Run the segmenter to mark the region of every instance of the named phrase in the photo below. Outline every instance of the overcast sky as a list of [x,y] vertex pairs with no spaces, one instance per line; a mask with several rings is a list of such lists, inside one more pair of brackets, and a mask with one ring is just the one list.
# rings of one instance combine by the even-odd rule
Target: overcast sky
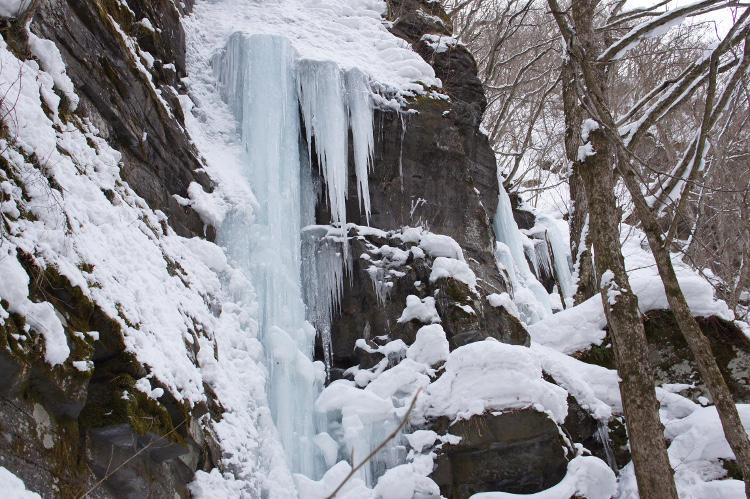
[[[732,24],[733,14],[737,14],[735,9],[726,8],[686,21],[692,23],[704,21],[714,21],[716,24],[716,30],[712,30],[712,34],[715,38],[717,31],[719,36],[723,36]],[[626,8],[631,8],[643,6],[653,5],[658,2],[652,0],[629,0],[626,4]],[[696,2],[693,0],[674,0],[668,3],[666,8],[672,10],[677,7]],[[664,10],[664,6],[660,9]]]

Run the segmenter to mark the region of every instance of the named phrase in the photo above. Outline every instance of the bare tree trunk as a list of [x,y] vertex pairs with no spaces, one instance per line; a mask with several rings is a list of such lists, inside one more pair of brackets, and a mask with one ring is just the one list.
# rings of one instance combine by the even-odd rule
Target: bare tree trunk
[[594,130],[588,135],[596,153],[586,158],[580,166],[580,172],[589,202],[590,232],[595,252],[597,279],[600,284],[602,301],[610,331],[618,373],[621,379],[620,392],[639,492],[642,499],[677,499],[677,494],[665,444],[663,426],[660,421],[652,371],[648,358],[648,346],[636,296],[630,288],[621,249],[619,230],[619,212],[616,208],[616,201],[609,143],[600,130]]
[[[587,139],[593,147],[593,153],[581,158],[579,170],[588,204],[589,232],[595,253],[595,273],[610,331],[618,374],[621,378],[620,391],[639,493],[642,499],[677,499],[677,493],[664,439],[663,426],[660,421],[652,371],[648,358],[648,346],[636,296],[630,288],[621,248],[619,229],[620,217],[614,192],[615,187],[610,144],[602,129],[589,130]],[[575,87],[583,101],[605,102],[606,73],[603,66],[596,63],[595,58],[598,53],[597,40],[592,23],[598,0],[577,0],[571,4],[574,29],[570,27],[556,0],[547,1],[568,47],[576,56],[570,55],[579,64],[588,85]]]
[[[669,252],[665,245],[661,229],[641,193],[640,186],[631,168],[622,174],[633,199],[643,229],[646,235],[660,275],[668,302],[680,329],[697,362],[700,374],[707,386],[717,410],[726,438],[736,457],[738,465],[742,471],[745,485],[746,496],[750,498],[750,441],[744,428],[732,396],[719,369],[708,340],[702,332],[693,316],[682,292],[674,270]],[[626,159],[620,158],[620,164]]]
[[576,291],[574,297],[574,303],[578,304],[595,295],[597,289],[590,249],[591,245],[587,227],[588,213],[588,203],[577,160],[577,152],[580,145],[580,133],[582,121],[582,111],[578,101],[576,90],[575,64],[569,56],[564,62],[561,70],[562,90],[565,124],[565,148],[567,160],[570,167],[569,185],[571,202],[571,206],[569,218],[571,255],[577,271]]

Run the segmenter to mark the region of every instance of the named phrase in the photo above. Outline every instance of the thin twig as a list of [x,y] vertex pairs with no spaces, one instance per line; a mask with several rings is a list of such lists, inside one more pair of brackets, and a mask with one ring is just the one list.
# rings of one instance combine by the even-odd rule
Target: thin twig
[[[89,489],[80,496],[79,499],[86,497],[120,469],[148,449],[160,439],[155,439],[150,442],[116,467],[113,471],[106,474],[102,479],[97,482]],[[160,438],[164,439],[174,432],[187,421],[184,420]]]
[[[354,475],[360,468],[376,455],[379,451],[383,449],[388,442],[395,438],[407,422],[409,417],[413,410],[418,397],[422,390],[421,386],[415,394],[407,411],[398,427],[374,450],[360,463],[352,469],[349,473],[333,492],[326,499],[333,499],[342,488]],[[352,465],[354,464],[352,460]]]

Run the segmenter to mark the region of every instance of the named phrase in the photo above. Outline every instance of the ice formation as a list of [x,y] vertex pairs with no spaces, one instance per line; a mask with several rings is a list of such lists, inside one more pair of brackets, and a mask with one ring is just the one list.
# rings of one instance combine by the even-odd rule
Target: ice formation
[[218,239],[238,267],[246,269],[252,278],[259,300],[260,339],[265,348],[269,373],[267,392],[272,415],[292,470],[312,475],[316,472],[316,452],[312,439],[317,432],[312,407],[323,380],[323,367],[311,361],[315,336],[314,328],[307,321],[301,281],[301,233],[303,225],[299,142],[300,130],[297,99],[294,50],[284,38],[265,35],[250,36],[234,35],[228,41],[226,51],[215,66],[226,99],[238,120],[247,159],[240,173],[248,179],[258,202],[258,208],[253,221],[232,213],[218,230]]
[[560,287],[559,292],[562,299],[571,298],[575,292],[574,287],[571,269],[570,247],[567,238],[562,230],[558,226],[559,221],[546,216],[542,215],[537,217],[536,221],[538,226],[544,229],[544,237],[551,250],[550,257],[554,266],[558,284]]
[[[219,242],[228,249],[229,257],[252,276],[260,305],[260,338],[265,348],[269,373],[269,404],[292,471],[314,478],[322,473],[325,456],[315,438],[322,428],[312,407],[331,364],[330,319],[337,308],[347,262],[346,205],[348,178],[349,133],[351,129],[355,173],[360,203],[369,218],[370,204],[367,177],[371,165],[373,144],[373,107],[368,77],[358,69],[343,71],[334,61],[303,60],[285,37],[273,35],[248,35],[236,33],[229,38],[225,50],[213,59],[213,68],[223,96],[238,122],[246,157],[240,173],[252,187],[258,206],[253,220],[231,212],[219,229]],[[317,191],[310,169],[316,163],[323,178],[331,214],[331,226],[313,226]],[[320,331],[327,369],[312,360],[316,331]],[[300,142],[303,128],[306,142]]]
[[549,296],[544,288],[530,269],[524,249],[524,236],[519,229],[513,217],[512,209],[509,196],[500,182],[498,205],[494,220],[494,228],[498,243],[496,255],[499,265],[508,272],[514,294],[514,300],[524,320],[528,323],[532,323],[547,317],[553,312]]

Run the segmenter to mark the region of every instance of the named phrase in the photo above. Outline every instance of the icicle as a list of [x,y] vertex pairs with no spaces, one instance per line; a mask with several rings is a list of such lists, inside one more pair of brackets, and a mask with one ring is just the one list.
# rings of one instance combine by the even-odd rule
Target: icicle
[[373,112],[373,104],[369,82],[365,74],[354,68],[346,73],[347,99],[354,152],[355,170],[360,208],[364,208],[368,226],[371,212],[368,179],[368,174],[371,170],[374,147]]
[[343,257],[343,249],[344,243],[334,235],[329,234],[330,226],[313,226],[305,227],[303,234],[303,254],[304,264],[302,268],[303,287],[305,295],[305,302],[308,308],[308,318],[320,334],[326,368],[326,373],[330,373],[332,362],[331,335],[331,319],[340,309],[340,299],[342,295],[344,275],[348,270],[349,263],[348,259]]
[[401,123],[402,130],[400,138],[399,168],[399,175],[402,193],[403,191],[403,146],[405,138],[407,127],[407,123],[404,117],[404,113],[398,112]]
[[333,224],[346,224],[346,203],[348,179],[348,113],[346,108],[344,83],[341,69],[333,62],[304,60],[299,62],[297,72],[297,79],[300,106],[306,129],[308,152],[312,154],[313,137],[320,170],[325,180]]
[[548,277],[553,276],[551,257],[550,256],[547,241],[535,239],[534,242],[534,250],[538,275],[540,277],[544,276]]
[[597,421],[597,438],[602,445],[605,452],[607,463],[612,470],[617,474],[618,469],[609,433],[607,422],[603,421]]
[[561,288],[560,292],[562,300],[572,297],[574,292],[573,279],[571,269],[571,260],[569,244],[562,232],[557,226],[557,222],[554,220],[545,216],[541,216],[537,218],[537,223],[546,228],[545,236],[552,251],[550,256],[555,267],[555,271]]

